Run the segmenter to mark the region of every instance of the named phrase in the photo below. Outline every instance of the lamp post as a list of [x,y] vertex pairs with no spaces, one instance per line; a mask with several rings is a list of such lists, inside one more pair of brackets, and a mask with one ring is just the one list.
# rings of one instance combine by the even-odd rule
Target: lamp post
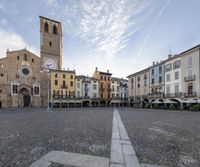
[[48,93],[47,91],[48,95],[47,108],[47,112],[50,112],[49,102],[50,100],[50,92],[49,94],[50,88],[49,89],[50,85],[49,80],[50,72],[49,67],[48,65],[47,74],[47,79],[48,77],[47,81]]

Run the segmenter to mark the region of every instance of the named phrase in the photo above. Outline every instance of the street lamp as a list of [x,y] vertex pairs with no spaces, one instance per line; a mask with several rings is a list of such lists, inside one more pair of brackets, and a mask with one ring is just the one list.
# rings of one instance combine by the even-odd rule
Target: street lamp
[[50,70],[48,65],[47,74],[47,81],[48,93],[47,91],[48,95],[47,108],[47,112],[50,112],[50,108],[49,104],[50,100],[50,92],[49,94],[50,88],[50,80],[49,82]]

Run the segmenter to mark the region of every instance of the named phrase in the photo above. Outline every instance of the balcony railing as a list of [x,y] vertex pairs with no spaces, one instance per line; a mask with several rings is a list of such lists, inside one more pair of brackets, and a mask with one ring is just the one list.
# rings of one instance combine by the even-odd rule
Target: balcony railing
[[89,88],[87,87],[84,88],[85,91],[89,91]]
[[61,85],[62,90],[63,89],[67,89],[67,85]]
[[148,98],[163,98],[164,97],[164,93],[150,93],[152,94],[148,94]]
[[194,75],[190,76],[184,77],[184,81],[186,82],[191,81],[193,81],[197,78],[195,77],[197,76]]
[[109,92],[111,92],[111,89],[109,88],[106,90]]
[[188,92],[183,94],[185,95],[183,96],[188,97],[193,97],[197,96],[197,92]]
[[165,97],[168,98],[176,97],[180,97],[184,94],[180,92],[178,93],[169,93],[165,94]]

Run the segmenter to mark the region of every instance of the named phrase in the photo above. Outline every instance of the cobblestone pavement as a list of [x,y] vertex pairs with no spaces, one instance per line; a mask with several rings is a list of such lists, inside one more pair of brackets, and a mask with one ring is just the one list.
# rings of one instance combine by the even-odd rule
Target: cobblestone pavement
[[91,155],[109,157],[110,153],[112,129],[112,123],[113,113],[111,108],[106,109],[104,108],[85,108],[56,110],[52,113],[47,113],[43,111],[46,109],[35,109],[17,109],[0,110],[0,167],[26,167],[33,163],[52,150],[56,150],[70,152],[87,154]]
[[122,120],[125,126],[135,150],[140,162],[140,163],[144,163],[161,165],[171,167],[200,167],[200,113],[193,112],[179,111],[155,110],[151,110],[133,109],[129,108],[125,109],[119,109]]

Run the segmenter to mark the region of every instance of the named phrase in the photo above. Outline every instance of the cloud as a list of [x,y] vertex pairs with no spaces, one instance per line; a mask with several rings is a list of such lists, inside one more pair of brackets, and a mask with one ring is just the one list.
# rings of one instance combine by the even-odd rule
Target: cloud
[[149,29],[147,34],[144,39],[137,53],[137,57],[141,56],[141,54],[143,50],[144,49],[147,42],[150,37],[151,37],[152,33],[156,26],[159,20],[163,13],[167,8],[171,2],[171,0],[167,0],[163,7],[161,8],[157,15],[157,16],[152,24]]
[[19,35],[15,33],[10,30],[5,30],[1,28],[0,29],[0,35],[3,40],[0,40],[0,57],[5,57],[7,49],[13,50],[22,49],[26,47],[27,49],[36,54],[39,55],[37,50],[33,47],[27,44],[23,38]]
[[[49,4],[63,12],[61,14],[64,19],[61,18],[64,26],[64,30],[80,38],[85,41],[92,46],[91,54],[90,59],[94,56],[102,58],[109,61],[121,50],[126,47],[129,40],[132,35],[138,30],[139,26],[138,22],[136,20],[136,16],[142,11],[149,5],[150,1],[144,0],[134,0],[136,1],[128,0],[111,0],[113,1],[105,0],[70,0],[64,3],[64,1],[60,0],[51,0]],[[55,3],[52,5],[52,1]]]

